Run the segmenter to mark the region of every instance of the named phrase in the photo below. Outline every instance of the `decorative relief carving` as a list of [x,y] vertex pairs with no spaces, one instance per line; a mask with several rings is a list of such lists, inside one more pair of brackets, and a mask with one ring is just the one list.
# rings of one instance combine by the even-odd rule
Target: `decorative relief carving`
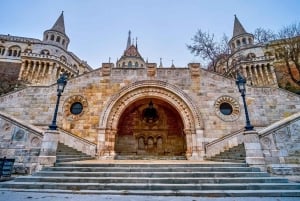
[[[237,100],[232,97],[228,96],[224,95],[226,96],[222,96],[217,99],[214,105],[216,115],[224,121],[234,121],[238,119],[240,114],[240,106]],[[232,108],[232,110],[230,114],[226,115],[221,112],[220,108],[223,103],[225,103],[229,104]]]
[[26,139],[26,133],[25,131],[21,129],[16,127],[14,130],[14,132],[12,138],[13,141],[25,141]]
[[[76,120],[86,113],[88,109],[88,104],[87,99],[80,95],[75,95],[66,99],[66,101],[64,103],[63,109],[64,113],[64,117],[68,120]],[[81,103],[83,107],[83,109],[81,113],[76,115],[71,113],[71,105],[75,103]]]
[[31,146],[34,147],[39,147],[41,144],[41,140],[39,138],[35,137],[34,136],[31,140]]

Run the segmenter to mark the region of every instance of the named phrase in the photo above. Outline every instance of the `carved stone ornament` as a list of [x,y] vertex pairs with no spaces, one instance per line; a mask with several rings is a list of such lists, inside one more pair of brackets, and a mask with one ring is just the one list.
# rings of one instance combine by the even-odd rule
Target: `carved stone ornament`
[[[214,105],[216,115],[221,119],[224,121],[234,121],[238,119],[240,115],[240,106],[237,100],[232,97],[224,95],[224,96],[219,97],[216,101]],[[220,108],[223,103],[226,103],[230,105],[232,109],[232,111],[230,114],[226,115],[221,112],[221,108]]]
[[[87,99],[80,95],[75,95],[70,97],[64,102],[63,110],[64,116],[67,120],[76,120],[80,118],[81,116],[85,114],[88,109],[88,104]],[[81,103],[81,104],[83,108],[81,113],[77,114],[72,114],[71,109],[71,108],[74,103]]]

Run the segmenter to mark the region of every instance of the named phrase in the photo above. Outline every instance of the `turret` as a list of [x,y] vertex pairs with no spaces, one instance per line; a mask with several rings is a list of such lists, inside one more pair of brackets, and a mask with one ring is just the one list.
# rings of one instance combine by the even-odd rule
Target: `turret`
[[43,41],[47,43],[59,46],[66,50],[67,50],[69,42],[70,42],[68,37],[65,32],[65,29],[63,11],[51,29],[45,31],[44,34]]
[[230,41],[229,40],[229,45],[231,49],[232,53],[233,52],[237,50],[253,44],[254,37],[253,34],[247,33],[246,31],[238,19],[236,15],[235,14],[233,33],[233,35]]

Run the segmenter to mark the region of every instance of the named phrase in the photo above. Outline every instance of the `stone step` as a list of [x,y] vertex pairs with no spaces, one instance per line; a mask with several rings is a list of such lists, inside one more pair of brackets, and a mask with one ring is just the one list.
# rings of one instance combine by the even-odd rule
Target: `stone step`
[[[153,178],[157,177],[159,178],[174,177],[178,178],[191,177],[199,177],[197,178],[206,177],[217,177],[215,178],[224,177],[268,177],[269,175],[268,173],[264,172],[108,172],[110,171],[102,172],[70,172],[66,171],[66,172],[62,171],[58,172],[52,171],[41,171],[43,172],[38,172],[34,174],[34,176],[45,177],[100,177],[146,177]],[[19,179],[18,177],[17,180]]]
[[215,159],[214,158],[210,160],[221,162],[234,162],[241,163],[246,161],[243,159],[242,160],[236,159],[221,159],[223,158]]
[[[181,196],[204,197],[300,197],[300,191],[298,190],[268,190],[71,190],[49,189],[42,189],[18,189],[18,191],[28,192],[49,193],[62,193],[83,194],[106,195],[124,195],[157,196]],[[4,190],[10,190],[12,189],[6,188],[1,189]]]
[[78,161],[87,160],[92,160],[93,158],[94,157],[89,157],[89,156],[87,157],[74,157],[66,158],[60,159],[62,158],[57,158],[56,161],[57,163],[66,162]]
[[171,184],[201,184],[210,183],[221,184],[228,183],[226,184],[238,183],[242,183],[246,184],[253,183],[287,183],[289,180],[283,178],[269,177],[241,177],[233,178],[227,177],[229,178],[223,177],[217,178],[205,177],[207,178],[202,177],[196,178],[191,177],[177,178],[168,177],[164,178],[137,177],[105,177],[107,176],[101,177],[49,177],[29,176],[31,177],[18,177],[15,182],[33,182],[40,183],[38,182],[59,183],[105,183],[103,184],[111,183],[115,183],[119,184],[124,183],[144,184],[142,183],[149,184]]
[[155,167],[157,168],[149,167],[44,167],[42,172],[47,171],[54,171],[52,172],[60,171],[64,171],[73,172],[71,171],[79,172],[77,171],[84,172],[107,172],[105,171],[114,172],[125,172],[123,171],[130,172],[259,172],[260,170],[259,168],[249,167],[178,167],[174,168],[168,167]]
[[80,157],[78,158],[83,157],[91,157],[89,156],[84,154],[80,154],[76,155],[72,154],[67,155],[63,154],[65,155],[57,155],[55,156],[59,158],[60,159],[69,158]]
[[56,167],[119,167],[126,168],[124,167],[141,168],[157,168],[162,167],[166,168],[166,167],[170,168],[174,168],[183,167],[181,168],[188,167],[212,167],[210,168],[219,167],[231,167],[229,168],[238,167],[248,167],[248,165],[244,163],[218,163],[214,162],[208,163],[182,163],[186,161],[180,161],[182,162],[177,161],[173,163],[164,163],[162,160],[162,163],[150,163],[147,161],[141,161],[138,163],[133,162],[131,163],[116,163],[118,162],[112,163],[58,163],[57,162]]
[[[0,186],[2,188],[27,189],[49,189],[66,190],[79,191],[83,192],[82,189],[87,190],[93,190],[126,191],[131,190],[137,193],[138,195],[138,191],[192,191],[196,190],[201,191],[210,191],[210,195],[213,196],[213,192],[217,190],[223,191],[228,190],[240,192],[244,190],[252,190],[256,191],[261,190],[271,190],[271,192],[275,192],[281,190],[293,190],[300,196],[300,185],[288,183],[278,184],[280,185],[275,185],[271,183],[251,183],[247,184],[233,183],[229,185],[227,184],[164,184],[142,183],[143,184],[129,183],[71,183],[58,183],[38,182],[40,183],[32,182],[20,182],[16,183],[9,181],[11,182],[1,183]],[[273,194],[268,194],[268,196],[273,196]],[[122,192],[125,194],[127,192]]]

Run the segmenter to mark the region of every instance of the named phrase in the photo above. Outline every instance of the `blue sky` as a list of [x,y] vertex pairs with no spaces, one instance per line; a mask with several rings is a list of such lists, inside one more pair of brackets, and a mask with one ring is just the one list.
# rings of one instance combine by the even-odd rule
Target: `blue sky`
[[70,39],[69,51],[73,52],[83,60],[85,60],[94,68],[100,67],[102,62],[108,62],[109,56],[114,63],[122,54],[125,48],[129,28],[133,37],[138,37],[138,45],[141,55],[150,62],[158,62],[161,57],[165,67],[170,66],[173,59],[176,66],[184,67],[190,62],[200,62],[200,59],[190,54],[186,47],[191,41],[192,36],[200,29],[214,33],[217,39],[221,38],[224,33],[231,37],[232,33],[234,14],[236,14],[246,30],[252,32],[259,27],[268,28],[276,31],[285,25],[300,21],[300,0],[254,0],[248,1],[242,0],[138,0],[24,0],[1,0],[0,25],[0,33],[41,39],[45,30],[51,28],[62,11],[64,12],[66,32]]

